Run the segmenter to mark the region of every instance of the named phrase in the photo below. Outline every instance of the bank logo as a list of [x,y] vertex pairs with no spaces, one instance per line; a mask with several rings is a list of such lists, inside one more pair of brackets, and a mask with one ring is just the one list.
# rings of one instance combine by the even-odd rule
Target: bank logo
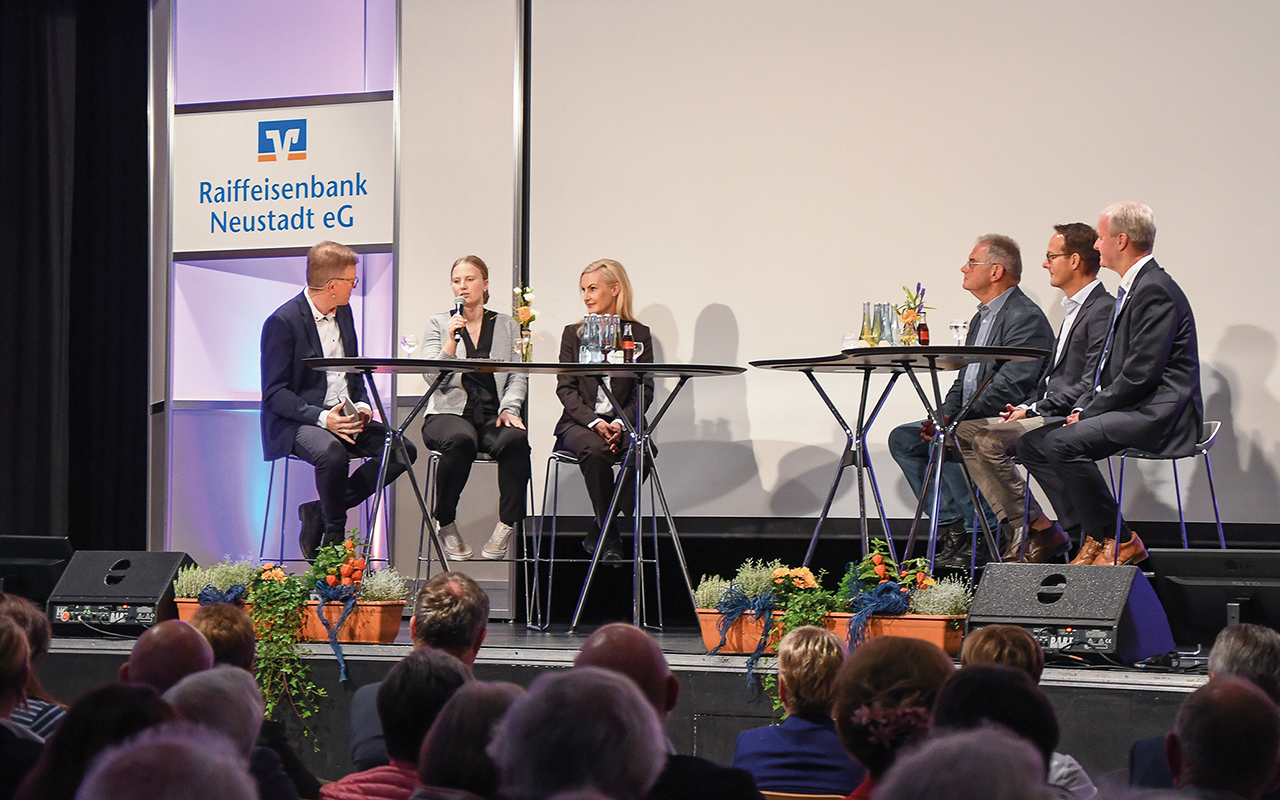
[[258,127],[258,162],[272,162],[280,160],[302,160],[306,158],[307,140],[307,119],[293,119],[287,120],[260,121]]

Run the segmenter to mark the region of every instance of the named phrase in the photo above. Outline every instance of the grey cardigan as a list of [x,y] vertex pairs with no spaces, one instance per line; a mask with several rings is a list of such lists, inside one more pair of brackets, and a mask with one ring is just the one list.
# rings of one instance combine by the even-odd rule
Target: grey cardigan
[[[426,413],[462,415],[468,398],[461,384],[461,373],[454,372],[429,400]],[[499,399],[499,409],[520,417],[522,405],[527,395],[528,375],[512,373],[494,373]],[[519,361],[514,349],[515,343],[520,337],[520,326],[509,314],[496,313],[490,355],[496,360]],[[443,312],[430,317],[423,339],[421,358],[446,360],[465,359],[465,356],[451,356],[443,351],[444,336],[451,313]],[[435,380],[437,372],[425,372],[424,377],[429,383]]]

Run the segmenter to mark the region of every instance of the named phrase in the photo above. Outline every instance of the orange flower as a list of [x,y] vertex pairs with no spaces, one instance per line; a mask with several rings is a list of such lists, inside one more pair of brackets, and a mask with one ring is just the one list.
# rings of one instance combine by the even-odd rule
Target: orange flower
[[516,315],[519,322],[523,324],[527,324],[533,319],[533,313],[531,307],[527,306],[521,306],[516,311]]
[[900,322],[905,325],[914,325],[918,320],[918,312],[914,309],[909,308],[900,312]]

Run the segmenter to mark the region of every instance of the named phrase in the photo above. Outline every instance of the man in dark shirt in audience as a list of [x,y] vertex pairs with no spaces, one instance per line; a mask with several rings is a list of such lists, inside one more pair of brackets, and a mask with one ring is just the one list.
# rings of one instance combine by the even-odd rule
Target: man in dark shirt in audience
[[1174,731],[1166,737],[1166,751],[1175,786],[1185,795],[1203,800],[1258,800],[1280,783],[1280,715],[1274,702],[1255,684],[1239,678],[1223,677],[1209,682],[1188,697],[1180,707]]
[[[490,604],[487,594],[471,577],[459,572],[446,572],[435,575],[419,590],[415,604],[415,612],[410,621],[410,634],[416,649],[433,649],[449,653],[471,669],[486,635]],[[350,712],[350,750],[353,766],[359,771],[388,763],[381,727],[376,708],[376,699],[380,684],[370,684],[357,690],[352,697]]]
[[[614,623],[600,628],[588,638],[574,662],[575,667],[597,667],[621,673],[634,681],[664,723],[676,704],[680,688],[679,680],[671,671],[658,643],[644,631],[626,623]],[[669,754],[666,766],[647,796],[649,800],[763,800],[751,775],[744,770],[722,767],[699,757],[676,754],[668,740]]]

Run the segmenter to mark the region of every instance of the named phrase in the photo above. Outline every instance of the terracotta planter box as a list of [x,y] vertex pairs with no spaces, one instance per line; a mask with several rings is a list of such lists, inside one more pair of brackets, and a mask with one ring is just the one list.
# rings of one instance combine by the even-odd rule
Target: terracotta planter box
[[[754,652],[763,631],[763,621],[755,619],[748,613],[741,616],[731,625],[727,633],[724,646],[717,654],[749,654]],[[713,609],[698,609],[697,613],[704,645],[709,652],[720,643],[720,633],[717,626],[721,616],[719,612]],[[765,654],[775,654],[779,635],[776,629],[771,635]]]
[[[933,615],[909,615],[872,617],[868,624],[867,637],[894,636],[920,639],[934,643],[953,657],[959,654],[963,638],[965,616]],[[754,652],[762,633],[763,623],[745,614],[730,627],[720,654],[748,654]],[[709,651],[719,644],[720,634],[717,628],[721,615],[713,609],[697,609],[704,647]],[[851,613],[829,613],[824,619],[824,626],[847,644],[848,626]],[[764,653],[775,655],[779,634],[775,629]]]
[[[895,636],[925,640],[937,645],[951,656],[959,655],[964,633],[965,615],[928,615],[907,614],[899,616],[874,616],[869,620],[867,628],[867,639],[879,636]],[[830,613],[824,620],[825,626],[847,644],[848,624],[852,615],[847,613]]]
[[[338,642],[393,643],[399,633],[405,601],[359,601],[338,633]],[[308,601],[302,636],[305,641],[328,641],[328,632],[317,616],[318,601]],[[324,614],[331,625],[336,624],[341,616],[343,606],[339,603],[325,603]]]
[[[360,601],[338,633],[338,642],[393,643],[399,633],[405,601]],[[317,616],[318,601],[309,601],[305,613],[301,639],[305,641],[328,641],[328,632]],[[178,610],[179,619],[188,622],[200,606],[198,600],[191,598],[180,598],[175,600]],[[331,624],[336,624],[342,613],[342,604],[327,603],[324,614]],[[248,612],[249,608],[247,604],[244,609]]]

